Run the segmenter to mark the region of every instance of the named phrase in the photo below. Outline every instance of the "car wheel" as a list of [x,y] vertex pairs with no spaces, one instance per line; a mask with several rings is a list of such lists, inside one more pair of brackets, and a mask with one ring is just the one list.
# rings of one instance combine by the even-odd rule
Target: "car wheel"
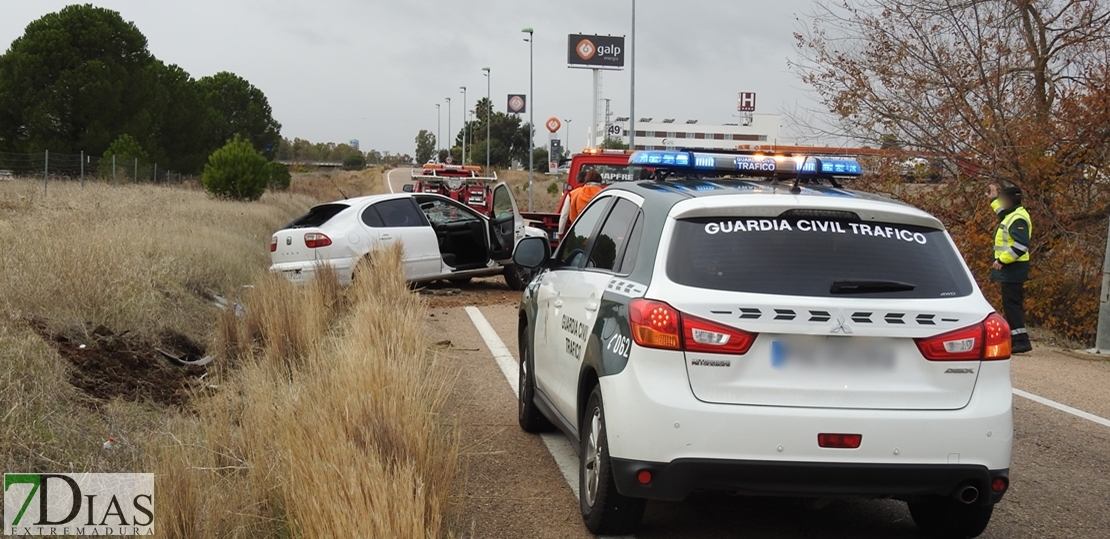
[[532,272],[526,268],[523,268],[514,264],[510,264],[505,266],[503,275],[506,282],[510,289],[519,291],[524,289],[531,280],[532,276]]
[[920,530],[930,537],[937,539],[964,539],[977,537],[986,529],[993,512],[993,505],[968,504],[946,497],[935,496],[926,500],[907,503],[914,522]]
[[641,521],[647,500],[624,496],[617,491],[611,468],[600,386],[595,386],[590,395],[580,427],[581,446],[580,457],[580,508],[585,525],[592,533],[600,535],[624,535],[632,533]]
[[463,278],[454,278],[448,280],[451,284],[459,286],[467,285],[472,281],[472,277],[467,277]]
[[526,331],[521,333],[521,349],[519,369],[518,398],[518,421],[522,430],[531,433],[547,432],[553,429],[553,425],[542,413],[535,404],[535,382],[532,370],[534,363],[531,352],[530,340]]

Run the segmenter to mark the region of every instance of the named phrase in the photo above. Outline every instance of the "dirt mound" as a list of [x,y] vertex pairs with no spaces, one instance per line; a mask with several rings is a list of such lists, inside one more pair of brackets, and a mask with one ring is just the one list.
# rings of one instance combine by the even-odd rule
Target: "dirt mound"
[[186,336],[171,332],[162,335],[158,343],[152,343],[125,332],[118,334],[103,326],[97,326],[85,335],[68,335],[48,332],[46,324],[32,321],[31,325],[43,338],[52,343],[60,355],[73,365],[70,377],[70,383],[96,399],[122,398],[131,401],[150,401],[170,405],[183,405],[189,396],[191,388],[197,385],[201,376],[207,372],[206,367],[192,365],[180,366],[168,359],[167,354],[186,361],[200,360],[204,353],[203,348]]

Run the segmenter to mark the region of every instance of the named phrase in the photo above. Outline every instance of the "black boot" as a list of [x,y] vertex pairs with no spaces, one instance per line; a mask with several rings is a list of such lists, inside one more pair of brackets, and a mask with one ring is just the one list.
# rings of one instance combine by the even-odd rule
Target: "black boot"
[[1030,352],[1033,349],[1027,333],[1020,333],[1022,334],[1012,335],[1012,339],[1011,352],[1014,354],[1018,354]]

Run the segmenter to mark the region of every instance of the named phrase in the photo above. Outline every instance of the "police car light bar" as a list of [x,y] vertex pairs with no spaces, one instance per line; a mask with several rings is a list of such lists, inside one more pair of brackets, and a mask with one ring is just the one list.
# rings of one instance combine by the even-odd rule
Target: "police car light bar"
[[645,150],[633,152],[628,164],[660,168],[727,173],[736,173],[741,175],[792,178],[853,177],[863,176],[863,169],[856,159],[847,157],[825,157],[790,155],[767,155],[760,152],[743,152],[727,153],[684,150],[670,151]]

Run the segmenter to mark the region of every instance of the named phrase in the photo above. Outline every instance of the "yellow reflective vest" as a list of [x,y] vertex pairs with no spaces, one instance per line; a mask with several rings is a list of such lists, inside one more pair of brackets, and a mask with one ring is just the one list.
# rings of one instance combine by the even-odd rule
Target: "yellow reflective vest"
[[995,235],[994,251],[996,260],[1005,265],[1017,262],[1030,262],[1030,241],[1032,230],[1031,218],[1023,206],[1018,206],[1008,211],[1003,210],[999,201],[995,199],[992,203],[992,209],[1002,217]]

